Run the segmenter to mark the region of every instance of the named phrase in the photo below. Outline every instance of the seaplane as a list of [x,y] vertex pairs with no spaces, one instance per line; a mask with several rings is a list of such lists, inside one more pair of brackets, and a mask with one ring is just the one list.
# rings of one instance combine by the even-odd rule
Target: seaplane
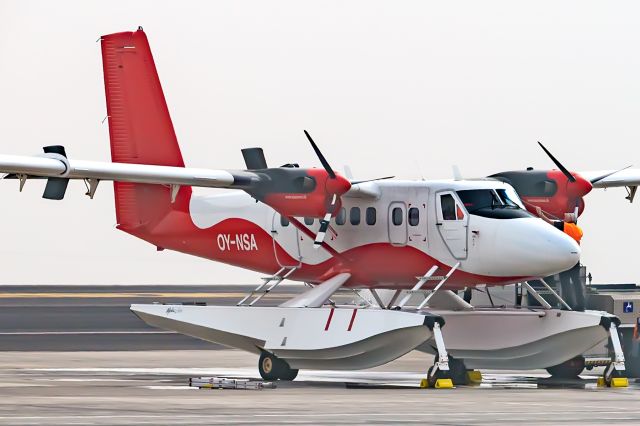
[[[580,247],[571,238],[529,213],[512,185],[503,178],[404,181],[390,177],[359,181],[343,176],[333,168],[308,131],[304,135],[323,167],[300,167],[296,162],[273,168],[259,146],[242,149],[246,170],[193,169],[185,166],[145,32],[141,29],[100,37],[111,151],[111,162],[77,160],[62,145],[46,146],[38,156],[0,155],[0,171],[6,179],[18,180],[20,190],[29,179],[45,179],[44,199],[63,200],[70,179],[84,181],[89,199],[94,197],[101,181],[113,181],[117,229],[165,250],[173,250],[266,274],[262,283],[233,306],[186,304],[135,304],[130,310],[151,325],[257,354],[259,375],[268,380],[293,380],[300,369],[362,369],[383,365],[413,350],[430,350],[437,353],[423,385],[447,388],[473,368],[542,368],[569,360],[608,338],[617,339],[617,318],[602,312],[578,312],[554,309],[547,304],[539,309],[475,308],[456,294],[466,288],[501,286],[552,275],[573,266],[580,259]],[[263,306],[268,296],[284,279],[305,284],[304,291],[277,306]],[[336,303],[334,295],[341,291],[366,289],[373,295],[374,303]],[[619,356],[612,365],[610,377],[625,367]],[[384,289],[394,292],[385,302],[377,294]],[[419,295],[418,304],[409,304],[412,295]],[[219,187],[232,191],[211,191]]]

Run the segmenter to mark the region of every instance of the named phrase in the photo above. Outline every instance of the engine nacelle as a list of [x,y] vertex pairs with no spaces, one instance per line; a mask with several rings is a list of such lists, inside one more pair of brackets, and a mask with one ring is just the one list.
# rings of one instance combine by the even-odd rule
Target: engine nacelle
[[[255,190],[248,191],[252,196],[270,206],[284,216],[323,218],[329,211],[335,217],[341,206],[340,196],[348,191],[352,185],[347,179],[339,175],[334,178],[329,177],[325,170],[318,169],[279,168],[263,170],[259,173],[267,173],[269,177],[269,183],[262,186]],[[336,198],[334,203],[334,194]]]
[[536,214],[536,207],[540,207],[545,212],[559,219],[563,219],[565,213],[573,213],[578,207],[578,214],[582,213],[585,204],[582,198],[592,190],[592,184],[577,173],[573,173],[576,182],[570,182],[566,176],[559,170],[548,170],[544,171],[531,169],[524,171],[505,172],[490,176],[503,181],[512,185],[523,201],[527,209],[532,213]]

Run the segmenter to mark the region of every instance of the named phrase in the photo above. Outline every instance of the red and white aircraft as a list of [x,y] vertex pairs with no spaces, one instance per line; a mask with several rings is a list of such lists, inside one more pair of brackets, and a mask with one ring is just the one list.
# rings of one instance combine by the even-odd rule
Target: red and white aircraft
[[[132,306],[132,310],[151,324],[262,354],[259,369],[265,378],[293,378],[298,368],[364,368],[385,363],[434,338],[440,355],[437,367],[447,370],[446,353],[440,334],[441,314],[428,313],[429,297],[416,309],[407,312],[405,299],[387,304],[401,309],[343,309],[322,306],[340,288],[440,290],[439,296],[463,310],[470,308],[451,291],[478,285],[503,285],[551,275],[572,267],[580,258],[580,248],[571,238],[528,213],[512,185],[496,179],[472,180],[408,181],[385,179],[352,182],[334,171],[309,135],[305,133],[324,168],[301,168],[294,164],[269,168],[260,147],[242,150],[247,169],[238,171],[185,168],[145,32],[141,30],[112,34],[101,38],[112,162],[80,161],[68,157],[63,146],[47,146],[39,157],[0,155],[0,172],[20,181],[20,188],[29,178],[47,178],[44,198],[63,199],[69,179],[84,179],[92,199],[100,181],[114,181],[117,228],[163,249],[170,249],[272,275],[239,305],[253,304],[285,278],[310,284],[314,288],[278,307],[217,307],[146,305]],[[581,327],[596,330],[584,342],[559,356],[565,360],[606,338],[599,314],[570,313]],[[231,188],[238,192],[201,195],[194,194],[192,188]],[[560,326],[552,337],[568,331]],[[507,330],[499,336],[514,340]],[[557,357],[544,362],[559,362]]]

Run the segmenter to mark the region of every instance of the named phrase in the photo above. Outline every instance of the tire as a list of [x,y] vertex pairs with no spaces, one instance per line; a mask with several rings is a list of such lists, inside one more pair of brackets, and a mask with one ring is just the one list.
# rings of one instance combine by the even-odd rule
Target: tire
[[285,381],[292,381],[297,377],[299,369],[292,369],[287,366],[287,370],[281,375],[279,379]]
[[582,356],[577,356],[561,364],[554,366],[546,368],[547,371],[553,378],[570,379],[578,378],[579,374],[584,370],[585,366],[585,358]]
[[259,373],[263,379],[273,381],[275,380],[292,381],[297,377],[298,371],[297,369],[291,369],[285,361],[268,352],[262,352],[258,364]]
[[467,369],[463,361],[449,356],[449,361],[450,375],[454,385],[468,385]]
[[276,380],[279,378],[276,374],[276,362],[277,358],[273,355],[266,352],[262,352],[259,359],[258,366],[259,372],[261,376],[264,380]]

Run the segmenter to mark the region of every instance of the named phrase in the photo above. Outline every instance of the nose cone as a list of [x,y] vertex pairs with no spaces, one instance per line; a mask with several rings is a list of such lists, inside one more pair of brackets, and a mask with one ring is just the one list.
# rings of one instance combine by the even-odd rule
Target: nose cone
[[583,197],[589,193],[593,188],[593,186],[590,181],[587,180],[581,176],[577,173],[573,173],[576,181],[569,185],[568,189],[571,196],[576,197]]
[[544,277],[564,271],[574,266],[580,260],[580,247],[572,238],[540,219],[534,218],[505,220],[505,224],[497,231],[496,242],[500,252],[504,254],[504,260],[517,272],[514,276]]
[[351,184],[349,180],[342,176],[336,173],[336,177],[332,179],[332,178],[327,179],[326,184],[326,189],[328,193],[341,195],[347,192],[351,188]]

